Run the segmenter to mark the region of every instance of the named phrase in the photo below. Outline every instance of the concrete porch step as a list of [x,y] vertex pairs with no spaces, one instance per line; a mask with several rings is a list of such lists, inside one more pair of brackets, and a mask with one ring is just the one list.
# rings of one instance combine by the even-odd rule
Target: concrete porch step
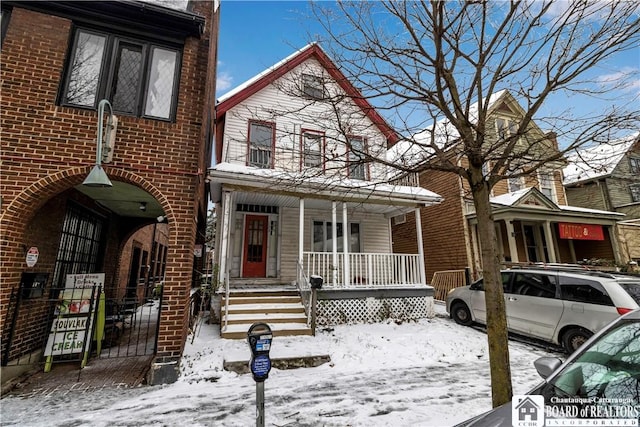
[[307,319],[305,313],[266,313],[262,314],[256,313],[251,313],[229,314],[227,317],[227,324],[231,325],[236,324],[245,324],[249,322],[263,322],[268,324],[275,323],[301,323],[305,324]]
[[231,314],[252,313],[260,314],[273,313],[304,313],[304,307],[301,302],[295,303],[274,304],[270,303],[264,304],[259,303],[241,304],[234,304],[232,301],[230,304],[222,307],[222,311],[223,315],[227,313]]
[[[305,323],[272,323],[266,322],[270,327],[274,337],[301,335],[312,335],[311,330]],[[225,327],[223,322],[221,326],[221,337],[227,339],[247,339],[247,332],[254,321],[246,323],[230,324]]]
[[267,288],[248,291],[244,289],[231,291],[228,301],[223,299],[221,309],[221,337],[229,339],[246,339],[248,330],[252,324],[259,322],[266,323],[271,327],[274,336],[311,335],[311,331],[307,324],[307,319],[302,301],[298,294],[289,290],[276,290]]
[[[300,302],[300,298],[298,294],[288,295],[262,295],[240,296],[236,296],[232,294],[229,299],[230,303],[234,305],[238,304],[275,304],[298,303]],[[226,301],[226,297],[221,300]]]

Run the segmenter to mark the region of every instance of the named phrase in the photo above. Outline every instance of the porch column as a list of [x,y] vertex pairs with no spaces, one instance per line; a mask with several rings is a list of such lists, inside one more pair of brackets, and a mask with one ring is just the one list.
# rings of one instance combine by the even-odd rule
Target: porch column
[[338,261],[337,246],[337,203],[334,199],[332,202],[332,284],[335,288],[337,281],[337,276],[338,270],[337,265]]
[[550,263],[556,263],[557,259],[555,249],[555,240],[551,228],[550,221],[544,221],[544,231],[547,249],[548,254]]
[[511,220],[507,219],[505,221],[507,233],[508,240],[509,250],[511,261],[515,263],[519,262],[517,247],[514,228]]
[[229,284],[224,282],[227,277],[227,261],[229,254],[229,243],[232,197],[231,192],[226,191],[223,193],[222,206],[223,211],[222,216],[221,245],[219,255],[219,269],[218,276],[219,283],[224,284],[227,289]]
[[303,248],[304,236],[304,216],[305,204],[304,199],[300,198],[299,201],[299,238],[298,249],[299,247],[298,255],[299,267],[303,267],[303,263],[304,261],[303,256],[303,252],[304,246]]
[[622,263],[622,261],[618,237],[618,232],[616,224],[607,227],[611,242],[614,255],[614,259],[617,265]]
[[425,266],[424,251],[423,240],[421,218],[420,209],[419,207],[415,209],[415,214],[416,230],[419,261],[420,276],[421,284],[427,284]]
[[349,248],[349,244],[350,230],[348,226],[347,203],[343,201],[342,206],[343,237],[343,283],[344,287],[349,287],[350,283],[350,267]]

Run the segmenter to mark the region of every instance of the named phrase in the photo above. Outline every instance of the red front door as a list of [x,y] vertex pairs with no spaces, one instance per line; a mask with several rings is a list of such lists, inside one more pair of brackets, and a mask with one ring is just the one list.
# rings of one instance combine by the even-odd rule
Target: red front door
[[243,277],[266,277],[267,232],[268,216],[248,215],[245,218],[245,226],[243,268]]

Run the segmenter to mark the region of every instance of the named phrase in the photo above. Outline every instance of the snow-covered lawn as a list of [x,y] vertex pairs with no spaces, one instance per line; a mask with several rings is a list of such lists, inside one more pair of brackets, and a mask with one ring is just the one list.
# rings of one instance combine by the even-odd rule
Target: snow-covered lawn
[[[333,362],[318,367],[283,370],[273,369],[265,383],[265,426],[449,426],[491,408],[487,341],[485,332],[457,325],[447,317],[443,306],[437,305],[435,319],[400,324],[388,323],[338,326],[328,331],[319,330],[316,337],[273,338],[271,357],[315,352],[329,354]],[[6,426],[144,426],[151,425],[174,426],[255,426],[256,413],[255,402],[256,385],[250,374],[240,375],[222,370],[223,359],[237,358],[240,353],[250,354],[246,341],[220,339],[218,325],[201,324],[193,343],[189,340],[182,363],[182,376],[175,384],[126,390],[105,390],[98,393],[55,395],[37,399],[4,398],[1,403],[1,425]],[[532,363],[536,358],[551,354],[542,348],[511,341],[510,351],[514,393],[523,394],[540,381]]]

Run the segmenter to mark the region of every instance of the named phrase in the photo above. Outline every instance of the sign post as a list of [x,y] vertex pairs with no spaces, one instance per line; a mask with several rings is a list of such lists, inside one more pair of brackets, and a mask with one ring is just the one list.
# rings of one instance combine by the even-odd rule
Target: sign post
[[256,383],[256,427],[264,427],[264,382],[268,377],[271,367],[271,361],[269,355],[273,335],[270,327],[264,323],[254,323],[249,329],[247,334],[248,338],[248,342],[252,353],[252,357],[250,363],[250,368]]

